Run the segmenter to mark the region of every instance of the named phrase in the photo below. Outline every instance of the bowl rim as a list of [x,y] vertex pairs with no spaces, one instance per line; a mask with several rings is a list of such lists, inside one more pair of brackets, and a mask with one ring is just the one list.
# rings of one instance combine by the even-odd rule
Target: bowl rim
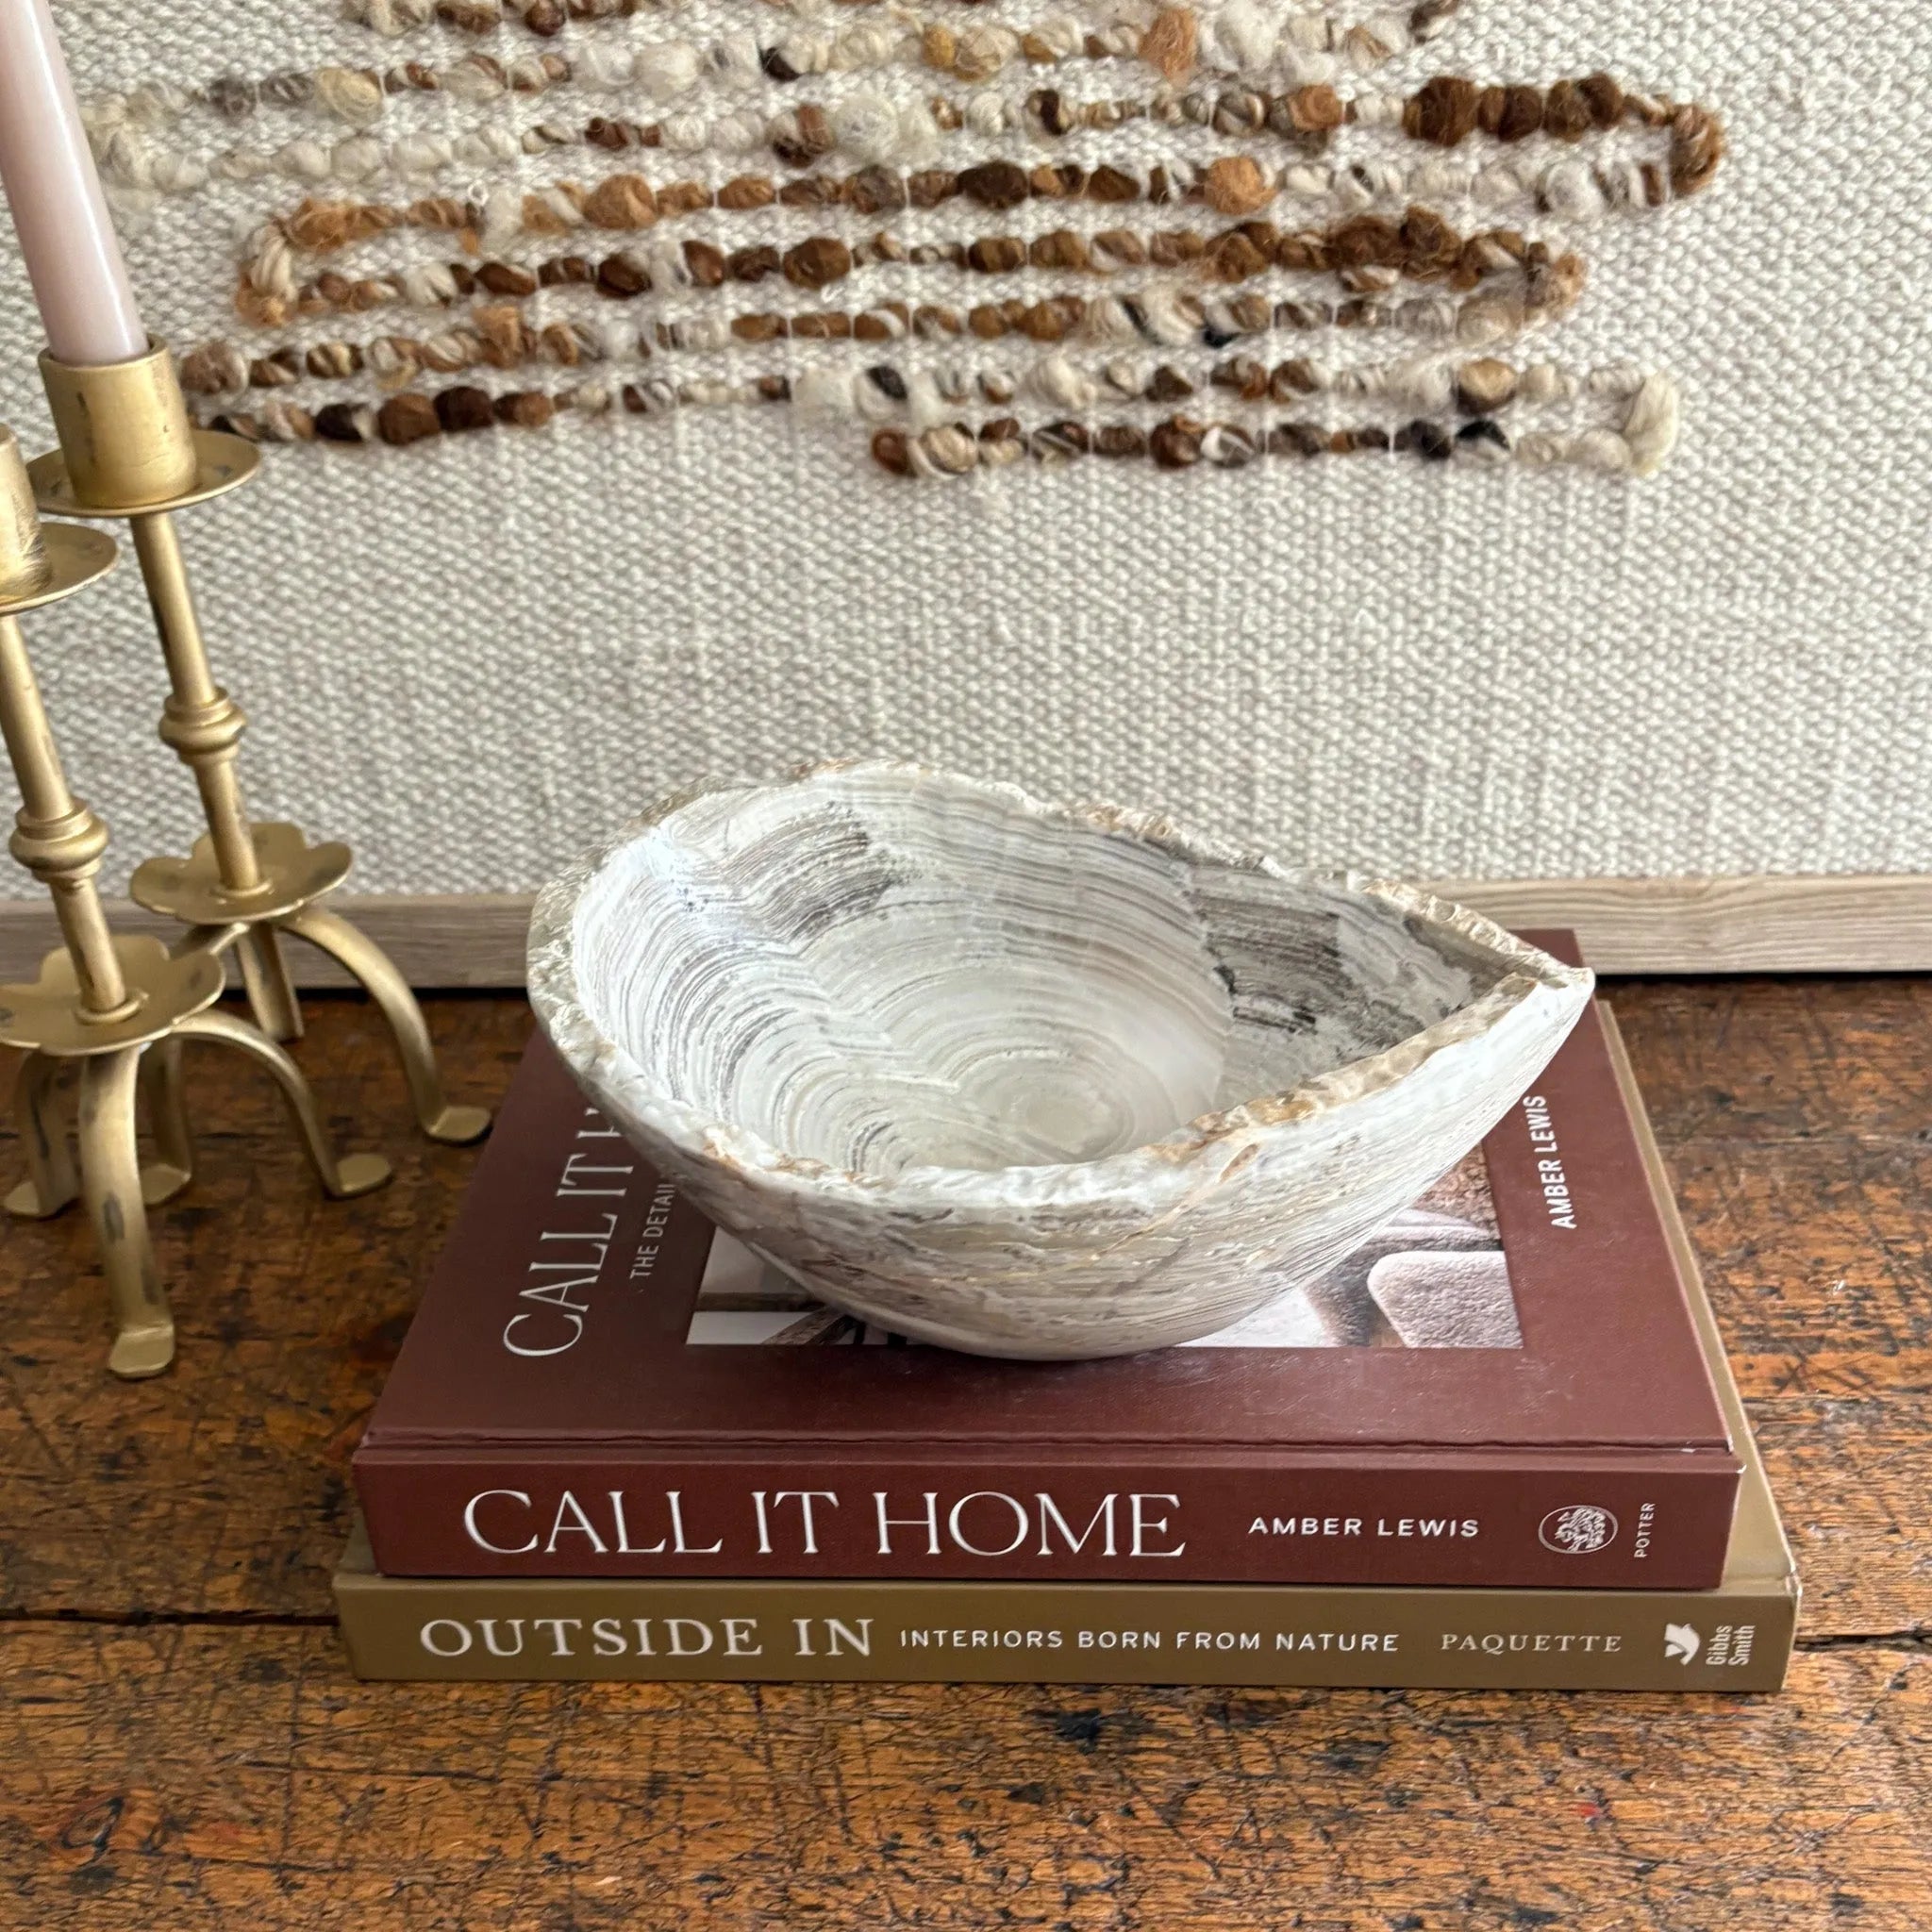
[[[1164,813],[1093,801],[1044,802],[1011,783],[970,777],[926,763],[870,757],[803,763],[780,777],[707,781],[668,792],[568,864],[541,889],[532,907],[527,951],[527,993],[540,1023],[566,1063],[622,1125],[625,1117],[695,1169],[718,1165],[783,1193],[948,1211],[1012,1206],[1018,1187],[1030,1207],[1080,1206],[1154,1186],[1160,1194],[1191,1194],[1207,1168],[1210,1181],[1252,1156],[1256,1143],[1291,1124],[1385,1093],[1443,1050],[1491,1033],[1507,1015],[1542,994],[1580,1014],[1594,983],[1593,971],[1558,960],[1471,908],[1396,881],[1354,872],[1290,867],[1255,849],[1191,829]],[[583,894],[617,856],[701,798],[774,793],[851,774],[958,788],[1030,816],[1140,841],[1184,859],[1204,860],[1355,893],[1446,931],[1505,962],[1504,975],[1471,1004],[1380,1052],[1332,1069],[1291,1090],[1184,1122],[1159,1138],[1094,1160],[982,1169],[914,1164],[891,1176],[859,1173],[784,1150],[741,1124],[716,1121],[663,1092],[628,1050],[601,1032],[576,994],[575,924]]]

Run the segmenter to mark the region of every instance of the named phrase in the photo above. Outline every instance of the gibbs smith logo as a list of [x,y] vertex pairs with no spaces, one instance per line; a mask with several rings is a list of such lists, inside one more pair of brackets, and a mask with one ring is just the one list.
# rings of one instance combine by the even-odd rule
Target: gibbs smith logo
[[1701,1634],[1695,1627],[1688,1624],[1671,1623],[1666,1624],[1664,1635],[1665,1657],[1687,1667],[1694,1662],[1702,1647]]
[[1552,1551],[1571,1555],[1588,1555],[1602,1550],[1614,1541],[1619,1528],[1616,1517],[1601,1506],[1578,1504],[1554,1509],[1543,1518],[1538,1530],[1541,1542]]

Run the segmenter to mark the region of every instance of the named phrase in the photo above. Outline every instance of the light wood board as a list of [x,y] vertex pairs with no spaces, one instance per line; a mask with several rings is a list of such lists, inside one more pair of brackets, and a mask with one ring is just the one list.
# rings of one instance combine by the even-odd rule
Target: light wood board
[[[1612,974],[1660,974],[1932,971],[1932,874],[1901,874],[1427,881],[1428,889],[1475,908],[1513,928],[1573,926],[1593,966]],[[508,988],[522,985],[529,894],[345,896],[332,903],[387,950],[412,983],[424,988]],[[0,901],[0,978],[30,978],[56,934],[44,902]],[[301,985],[324,987],[346,983],[334,966],[299,943],[289,948]],[[113,908],[118,929],[169,932],[169,924],[124,904]]]

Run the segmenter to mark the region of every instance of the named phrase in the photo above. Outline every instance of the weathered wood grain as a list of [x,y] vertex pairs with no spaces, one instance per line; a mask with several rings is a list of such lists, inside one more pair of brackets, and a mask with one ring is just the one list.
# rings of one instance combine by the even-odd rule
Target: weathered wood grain
[[1924,978],[1625,982],[1610,992],[1745,1395],[1932,1391],[1932,979]]
[[[392,1183],[353,1204],[326,1201],[308,1172],[270,1083],[212,1056],[188,1057],[189,1108],[200,1129],[202,1170],[192,1192],[152,1215],[157,1248],[180,1341],[175,1369],[151,1382],[119,1384],[104,1373],[105,1307],[87,1226],[77,1215],[4,1228],[8,1344],[0,1369],[0,1606],[14,1614],[317,1614],[325,1610],[329,1550],[348,1522],[347,1457],[383,1380],[475,1160],[473,1151],[434,1145],[414,1132],[384,1028],[361,1001],[313,1001],[303,1058],[341,1145],[380,1146],[396,1164]],[[455,1093],[493,1105],[506,1087],[532,1024],[520,1001],[442,999],[430,1013]]]
[[1697,1139],[1799,1143],[1849,1137],[1875,1145],[1932,1145],[1932,1069],[1925,1041],[1932,1029],[1932,976],[1818,977],[1609,980],[1604,989],[1618,1014],[1660,1144]]
[[[302,1169],[270,1088],[210,1056],[190,1069],[206,1164],[193,1192],[156,1217],[183,1335],[175,1371],[152,1384],[115,1384],[100,1367],[106,1323],[84,1228],[73,1220],[0,1231],[0,1926],[525,1927],[1029,1927],[1130,1932],[1647,1932],[1922,1931],[1932,1894],[1932,984],[1827,980],[1630,984],[1611,989],[1806,1572],[1805,1649],[1784,1697],[1763,1700],[917,1687],[358,1686],[345,1675],[327,1620],[326,1576],[347,1521],[346,1464],[472,1161],[413,1136],[382,1029],[359,1004],[318,1000],[303,1055],[344,1144],[379,1145],[397,1160],[396,1183],[362,1203],[324,1203]],[[530,1024],[516,1000],[439,999],[430,1017],[463,1098],[498,1096]]]
[[19,1924],[84,1923],[92,1932],[146,1932],[153,1926],[635,1928],[1036,1927],[1041,1932],[1282,1932],[1282,1928],[1713,1932],[1851,1924],[1874,1932],[1922,1929],[1932,1841],[1922,1780],[1932,1744],[1932,1657],[1886,1648],[1802,1657],[1788,1693],[1771,1700],[941,1687],[371,1686],[345,1680],[328,1631],[40,1627],[14,1641],[0,1749],[16,1771],[0,1796],[0,1847]]

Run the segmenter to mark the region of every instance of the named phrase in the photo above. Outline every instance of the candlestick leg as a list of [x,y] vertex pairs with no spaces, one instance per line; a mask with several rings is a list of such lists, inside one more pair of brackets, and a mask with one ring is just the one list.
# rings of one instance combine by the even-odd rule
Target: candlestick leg
[[172,1035],[153,1044],[142,1056],[140,1073],[140,1091],[158,1158],[142,1168],[142,1197],[148,1207],[159,1206],[182,1191],[193,1179],[196,1155],[186,1106],[181,1074],[181,1042]]
[[366,988],[391,1029],[420,1126],[429,1138],[451,1144],[465,1144],[483,1137],[491,1124],[487,1108],[449,1103],[442,1087],[434,1049],[421,1008],[406,979],[381,949],[349,923],[318,906],[303,907],[284,922],[285,929],[332,957]]
[[308,1084],[287,1051],[259,1031],[228,1014],[208,1009],[181,1021],[175,1030],[179,1036],[208,1040],[225,1044],[254,1058],[275,1077],[312,1167],[325,1192],[336,1199],[353,1198],[375,1190],[391,1178],[391,1166],[380,1155],[354,1154],[337,1158]]
[[14,1099],[18,1129],[29,1175],[5,1198],[7,1211],[21,1218],[42,1219],[56,1215],[79,1196],[80,1188],[70,1142],[69,1108],[59,1085],[60,1059],[37,1051],[26,1055],[18,1076]]
[[257,1025],[272,1039],[285,1043],[303,1038],[304,1022],[297,993],[275,925],[263,924],[251,926],[236,950],[246,997]]
[[137,1147],[136,1107],[141,1048],[129,1047],[86,1058],[82,1061],[78,1124],[82,1188],[109,1290],[116,1334],[108,1362],[111,1372],[127,1379],[154,1375],[167,1368],[174,1355],[175,1330],[149,1239]]

